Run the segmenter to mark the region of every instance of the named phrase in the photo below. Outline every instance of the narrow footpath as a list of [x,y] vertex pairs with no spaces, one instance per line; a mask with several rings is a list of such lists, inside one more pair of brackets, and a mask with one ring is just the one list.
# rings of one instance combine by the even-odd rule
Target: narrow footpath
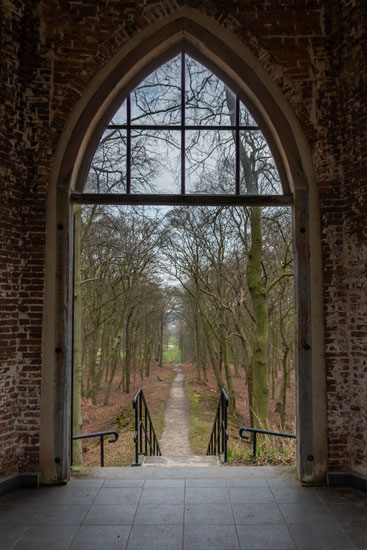
[[170,395],[165,410],[165,428],[159,443],[161,450],[163,456],[188,456],[193,454],[189,439],[189,429],[190,425],[189,414],[189,404],[185,394],[185,374],[180,364],[173,367],[177,374],[172,384]]

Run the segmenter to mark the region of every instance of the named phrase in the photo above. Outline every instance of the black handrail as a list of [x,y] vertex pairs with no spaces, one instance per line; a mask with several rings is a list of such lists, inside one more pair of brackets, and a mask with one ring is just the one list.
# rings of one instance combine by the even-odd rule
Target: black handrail
[[218,405],[218,406],[206,455],[214,456],[217,455],[221,460],[221,453],[223,456],[223,463],[227,462],[227,454],[228,428],[227,410],[229,402],[229,399],[224,389],[222,387]]
[[100,437],[100,451],[101,463],[101,467],[104,467],[104,436],[107,435],[113,434],[114,435],[114,439],[109,439],[108,441],[109,443],[113,443],[117,441],[119,436],[118,432],[114,430],[110,430],[108,431],[98,432],[87,434],[76,435],[71,438],[74,440],[83,439],[93,437]]
[[[139,388],[133,400],[133,407],[135,411],[135,431],[134,435],[135,451],[135,463],[132,463],[132,466],[140,466],[142,462],[139,462],[139,455],[148,456],[148,446],[149,448],[149,456],[161,456],[161,452],[159,446],[158,441],[143,393],[142,388]],[[143,431],[144,433],[144,446],[143,443]]]
[[245,431],[253,433],[253,456],[256,457],[257,455],[257,433],[281,437],[293,438],[296,439],[296,435],[292,434],[288,434],[281,432],[276,432],[272,431],[246,427],[242,427],[239,431],[239,434],[242,439],[249,439],[249,437],[245,435],[244,434]]

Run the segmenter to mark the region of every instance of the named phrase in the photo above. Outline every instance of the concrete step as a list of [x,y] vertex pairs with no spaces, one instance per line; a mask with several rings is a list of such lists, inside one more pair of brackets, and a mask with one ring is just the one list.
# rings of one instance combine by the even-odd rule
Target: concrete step
[[197,467],[220,466],[221,464],[217,456],[203,456],[193,455],[191,456],[148,456],[143,458],[142,466],[149,466],[172,467]]

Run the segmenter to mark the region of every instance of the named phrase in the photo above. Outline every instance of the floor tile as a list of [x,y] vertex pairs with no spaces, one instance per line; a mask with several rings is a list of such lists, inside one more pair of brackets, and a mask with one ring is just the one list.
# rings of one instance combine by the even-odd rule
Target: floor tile
[[246,525],[238,525],[237,530],[241,549],[254,550],[292,550],[296,548],[295,544],[286,526],[284,525],[253,525],[250,527]]
[[137,509],[134,521],[134,525],[153,525],[158,524],[162,525],[167,524],[183,524],[184,512],[184,506],[175,504],[140,504]]
[[183,479],[146,479],[144,487],[148,487],[153,488],[151,487],[158,488],[160,487],[165,488],[184,488],[185,486],[185,480]]
[[227,479],[226,481],[227,487],[234,487],[232,488],[241,487],[262,487],[266,488],[268,487],[267,480],[263,478],[259,478],[237,479],[233,478],[235,479]]
[[137,504],[139,500],[141,493],[141,488],[101,488],[98,495],[95,500],[94,504]]
[[343,530],[356,547],[357,548],[367,548],[367,522],[362,523],[352,524],[343,524],[342,527]]
[[13,505],[3,506],[0,507],[0,525],[28,525],[36,519],[44,509],[44,506],[35,505],[30,503],[28,505],[24,504],[17,506]]
[[130,531],[130,526],[108,526],[107,528],[104,526],[82,526],[70,547],[70,550],[124,550]]
[[338,521],[342,523],[346,522],[351,523],[361,523],[367,525],[367,506],[356,503],[343,503],[326,503],[327,508],[336,519]]
[[226,487],[226,480],[224,479],[217,479],[209,478],[207,479],[188,479],[186,482],[186,488],[191,487],[189,488],[196,487],[202,488],[221,487]]
[[239,504],[233,503],[232,506],[235,522],[237,524],[283,524],[284,521],[277,505],[272,503],[243,503]]
[[78,526],[48,526],[32,525],[26,530],[14,547],[14,550],[64,550],[68,549],[70,544],[78,530]]
[[135,513],[137,508],[135,504],[111,504],[103,505],[95,504],[90,507],[90,509],[83,522],[84,525],[131,525],[134,519]]
[[229,502],[228,490],[224,487],[220,487],[202,488],[197,487],[195,488],[186,488],[186,493],[185,500],[186,504],[207,504],[224,503]]
[[313,523],[314,524],[295,524],[289,526],[290,531],[299,549],[316,550],[326,549],[334,550],[351,549],[353,546],[339,527],[335,524],[330,525]]
[[284,477],[277,477],[275,478],[267,478],[267,480],[266,480],[268,484],[271,488],[275,487],[279,488],[283,487],[284,488],[300,488],[301,486],[298,480],[290,478]]
[[274,502],[274,499],[270,489],[266,488],[248,487],[237,487],[235,488],[230,488],[228,489],[230,497],[231,503],[267,503]]
[[239,548],[237,535],[234,525],[202,525],[198,526],[190,525],[185,525],[184,532],[184,550],[236,550]]
[[140,504],[183,504],[184,500],[184,488],[166,487],[144,487],[140,500]]
[[89,510],[90,504],[63,504],[57,505],[53,504],[46,507],[38,516],[33,523],[36,525],[80,525]]
[[84,504],[82,503],[91,504],[94,500],[99,490],[99,487],[72,487],[66,486],[56,488],[49,501],[50,503],[55,504]]
[[74,488],[78,487],[79,488],[87,488],[92,487],[97,488],[102,486],[105,480],[101,479],[73,479],[68,483],[68,487]]
[[315,492],[312,488],[283,488],[273,487],[272,492],[274,496],[276,501],[280,503],[300,503],[307,502],[314,503],[319,502],[319,498]]
[[0,550],[8,550],[21,536],[27,527],[28,526],[21,526],[17,525],[16,528],[12,525],[0,525]]
[[144,483],[144,479],[106,479],[103,484],[103,488],[118,488],[143,487]]
[[322,503],[295,503],[291,504],[279,504],[280,510],[287,524],[310,524],[314,523],[325,524],[334,524],[334,519]]
[[182,525],[134,525],[132,528],[127,547],[128,550],[139,550],[143,549],[148,550],[177,550],[181,549],[183,532]]
[[185,524],[196,525],[205,524],[216,525],[233,524],[234,520],[230,503],[221,503],[213,504],[209,504],[190,504],[185,506],[185,519],[184,517]]

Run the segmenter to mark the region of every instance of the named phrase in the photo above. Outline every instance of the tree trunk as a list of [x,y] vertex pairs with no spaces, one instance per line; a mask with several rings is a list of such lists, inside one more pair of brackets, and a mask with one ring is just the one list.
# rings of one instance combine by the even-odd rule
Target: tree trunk
[[255,321],[255,332],[253,346],[253,356],[252,360],[253,370],[253,402],[252,406],[254,417],[254,425],[259,428],[268,429],[269,426],[268,415],[269,386],[267,365],[268,345],[268,308],[266,292],[262,280],[262,216],[260,207],[251,207],[251,247],[249,253],[246,273]]

